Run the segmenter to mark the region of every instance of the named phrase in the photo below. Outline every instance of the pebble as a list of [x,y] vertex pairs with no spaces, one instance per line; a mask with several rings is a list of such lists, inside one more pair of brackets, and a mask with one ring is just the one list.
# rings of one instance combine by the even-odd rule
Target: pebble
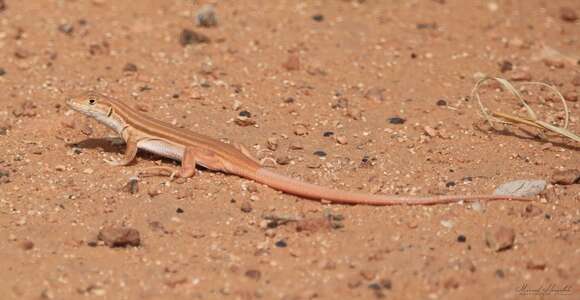
[[510,61],[504,60],[502,61],[501,61],[499,65],[500,67],[500,72],[503,73],[507,72],[508,71],[512,71],[513,69],[513,65]]
[[83,170],[84,175],[85,174],[89,174],[89,175],[94,173],[94,170],[91,168],[87,168]]
[[288,71],[295,71],[300,69],[300,59],[297,53],[290,53],[287,59],[282,65],[282,67]]
[[493,195],[505,195],[525,197],[529,197],[537,195],[543,191],[547,185],[546,181],[542,180],[515,180],[503,184],[496,188]]
[[497,252],[506,250],[512,248],[515,240],[515,233],[514,229],[505,226],[501,226],[493,231],[490,230],[486,231],[485,237],[486,241],[486,245],[491,249]]
[[527,218],[535,217],[540,215],[543,213],[542,209],[532,204],[531,204],[526,205],[526,206],[521,214],[522,217]]
[[561,170],[555,171],[552,175],[551,179],[551,183],[555,184],[564,185],[570,185],[580,183],[580,169],[568,169],[566,170]]
[[10,172],[8,170],[4,169],[0,169],[0,184],[2,184],[10,182],[9,175],[10,177]]
[[136,72],[138,71],[138,67],[133,63],[127,63],[123,68],[123,72]]
[[218,22],[216,14],[214,5],[209,4],[205,4],[196,12],[195,21],[196,21],[196,25],[202,27],[213,27],[217,26]]
[[403,124],[406,122],[406,119],[397,116],[388,118],[389,124],[394,124],[398,125]]
[[323,134],[324,137],[330,137],[334,135],[334,132],[330,131],[325,131]]
[[465,236],[461,234],[462,235],[458,235],[457,238],[457,242],[461,243],[465,243],[466,242],[466,238]]
[[6,70],[4,68],[0,68],[0,76],[4,76],[6,74]]
[[287,247],[287,242],[283,239],[280,240],[275,243],[275,246],[279,248],[283,248]]
[[302,144],[301,143],[297,141],[293,141],[289,146],[290,149],[293,150],[302,150],[304,148]]
[[320,14],[316,14],[312,16],[312,19],[315,21],[320,22],[324,21],[324,15]]
[[260,280],[261,276],[261,272],[259,270],[251,269],[245,272],[245,276],[247,276],[249,278],[253,279],[257,281]]
[[251,126],[256,124],[256,122],[253,118],[241,115],[238,115],[235,120],[235,124],[236,124],[243,127]]
[[58,31],[65,34],[70,35],[74,32],[74,26],[70,24],[66,24],[66,23],[58,26]]
[[25,251],[33,249],[35,245],[34,244],[32,241],[28,240],[22,240],[19,245],[21,249],[25,250]]
[[436,105],[439,106],[447,106],[447,101],[443,99],[439,99],[438,101],[437,99]]
[[430,126],[426,126],[423,128],[426,134],[431,137],[436,137],[437,135],[437,131],[431,127]]
[[308,134],[308,130],[305,125],[299,124],[294,130],[294,134],[298,136],[303,136]]
[[354,107],[348,107],[347,110],[346,115],[354,120],[360,120],[362,117],[362,113],[361,109]]
[[563,21],[568,22],[575,22],[578,20],[578,16],[574,9],[570,7],[564,7],[560,8],[560,17]]
[[105,227],[99,231],[98,236],[97,235],[98,240],[103,241],[107,246],[112,247],[116,247],[139,246],[141,242],[140,238],[140,234],[138,230],[132,228],[122,227]]
[[327,153],[321,150],[316,150],[318,151],[313,152],[313,154],[319,157],[326,157],[327,155]]
[[179,40],[180,44],[185,47],[186,46],[194,44],[206,43],[210,43],[210,39],[208,36],[201,34],[189,29],[183,29],[180,35]]
[[343,145],[347,144],[348,142],[348,140],[346,136],[344,136],[340,135],[342,136],[337,136],[336,139],[337,143]]
[[63,171],[67,168],[63,165],[56,165],[55,168],[56,171]]
[[516,71],[511,72],[510,77],[511,80],[516,81],[531,81],[532,79],[532,75],[527,71],[520,70],[516,70]]
[[121,190],[128,193],[133,194],[134,194],[138,193],[139,189],[138,188],[138,177],[134,176],[132,176],[124,186],[123,186]]
[[176,213],[180,214],[184,213],[184,210],[183,209],[178,207],[176,210]]
[[573,90],[570,90],[563,93],[563,96],[565,100],[570,102],[574,102],[578,101],[579,97],[577,92]]
[[[580,86],[580,73],[579,73],[575,75],[571,82],[574,86]],[[1,70],[3,69],[0,69],[0,75],[2,75]]]
[[291,162],[291,158],[289,156],[285,155],[284,155],[276,158],[276,163],[278,163],[280,165],[287,165]]
[[5,11],[7,6],[6,7],[5,0],[0,0],[0,12],[1,12]]
[[382,102],[385,100],[384,95],[385,88],[375,87],[371,87],[373,88],[369,88],[365,93],[364,97],[370,100],[373,100],[377,102]]
[[245,213],[250,213],[253,209],[253,208],[250,202],[248,201],[244,201],[241,205],[240,210]]

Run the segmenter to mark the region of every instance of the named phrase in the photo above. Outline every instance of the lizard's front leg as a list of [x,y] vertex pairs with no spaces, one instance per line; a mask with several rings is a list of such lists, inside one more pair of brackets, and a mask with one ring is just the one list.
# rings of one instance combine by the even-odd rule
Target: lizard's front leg
[[106,162],[111,165],[116,166],[124,166],[130,164],[135,158],[137,154],[138,148],[138,141],[136,137],[130,133],[128,133],[126,139],[126,147],[125,151],[124,156],[122,159],[118,160],[109,160],[105,159],[105,163]]

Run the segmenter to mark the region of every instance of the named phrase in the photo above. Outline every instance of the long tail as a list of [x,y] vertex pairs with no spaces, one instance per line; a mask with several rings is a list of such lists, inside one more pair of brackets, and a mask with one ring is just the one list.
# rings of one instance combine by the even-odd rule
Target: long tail
[[429,205],[450,203],[462,201],[493,200],[507,200],[532,201],[532,199],[520,197],[503,195],[451,195],[422,197],[406,196],[377,195],[362,193],[343,191],[307,183],[270,171],[264,168],[260,168],[255,172],[247,173],[241,171],[239,175],[254,180],[286,193],[306,198],[328,201],[332,203],[349,204],[357,204],[383,206],[388,205]]

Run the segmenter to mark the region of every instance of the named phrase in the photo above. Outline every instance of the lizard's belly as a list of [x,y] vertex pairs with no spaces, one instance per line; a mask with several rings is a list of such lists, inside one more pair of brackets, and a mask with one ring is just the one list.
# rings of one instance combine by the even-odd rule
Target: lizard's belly
[[137,143],[138,148],[158,155],[179,161],[181,161],[183,157],[184,151],[184,147],[182,146],[172,144],[164,141],[156,140],[144,140]]

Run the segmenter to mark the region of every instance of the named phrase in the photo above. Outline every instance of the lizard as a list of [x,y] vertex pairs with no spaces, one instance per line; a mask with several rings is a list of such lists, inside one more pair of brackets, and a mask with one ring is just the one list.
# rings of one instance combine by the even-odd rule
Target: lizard
[[481,200],[510,200],[529,201],[529,198],[506,195],[452,195],[416,196],[397,196],[345,191],[312,184],[274,172],[262,166],[250,153],[246,148],[238,144],[229,144],[207,136],[157,120],[134,109],[122,101],[94,92],[86,92],[78,96],[68,98],[65,103],[73,110],[95,119],[117,133],[126,142],[126,149],[122,159],[106,162],[116,166],[124,166],[133,162],[139,149],[181,162],[179,169],[161,166],[157,169],[171,172],[171,178],[178,177],[186,178],[195,176],[198,165],[211,170],[235,175],[258,182],[285,193],[326,203],[373,205],[428,205]]

